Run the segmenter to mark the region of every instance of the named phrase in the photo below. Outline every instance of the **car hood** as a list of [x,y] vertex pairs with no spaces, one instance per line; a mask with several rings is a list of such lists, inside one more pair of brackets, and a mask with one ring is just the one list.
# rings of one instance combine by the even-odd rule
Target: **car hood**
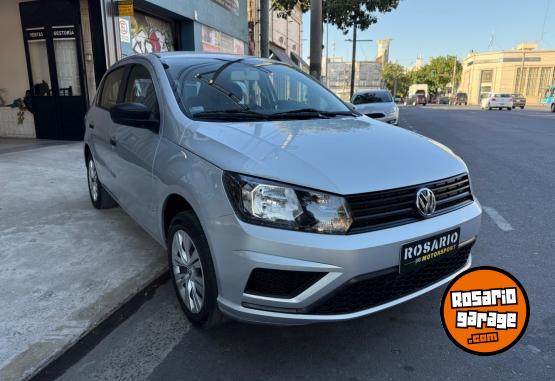
[[437,180],[462,173],[467,170],[465,164],[446,147],[432,140],[412,132],[364,117],[342,117],[338,118],[286,121],[223,123],[195,122],[192,134],[184,134],[180,144],[222,169],[346,195],[395,188]]
[[392,102],[390,103],[371,103],[355,105],[355,109],[359,112],[365,114],[369,113],[380,112],[386,114],[390,113],[390,111],[394,108],[395,104]]

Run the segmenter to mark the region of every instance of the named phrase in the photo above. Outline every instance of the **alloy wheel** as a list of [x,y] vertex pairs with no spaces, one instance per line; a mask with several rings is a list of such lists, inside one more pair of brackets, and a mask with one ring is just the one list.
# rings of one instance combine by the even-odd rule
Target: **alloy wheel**
[[175,281],[180,297],[190,312],[195,313],[199,313],[203,306],[204,302],[205,283],[204,282],[204,274],[197,248],[188,234],[182,230],[178,230],[174,235],[171,248],[172,258],[172,269]]
[[91,196],[94,202],[98,201],[99,189],[98,178],[96,168],[93,160],[91,159],[88,163],[88,183]]

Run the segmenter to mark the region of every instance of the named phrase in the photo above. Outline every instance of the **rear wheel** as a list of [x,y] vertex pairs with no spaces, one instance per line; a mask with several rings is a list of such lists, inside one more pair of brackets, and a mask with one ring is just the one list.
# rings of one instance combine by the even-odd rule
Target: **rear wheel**
[[555,103],[551,105],[551,112],[554,112],[555,114]]
[[507,107],[507,110],[510,111],[512,110],[512,107]]
[[520,106],[520,109],[524,109],[524,106]]
[[90,198],[93,205],[96,209],[108,209],[117,206],[117,203],[105,189],[98,177],[96,167],[93,158],[89,155],[87,158],[87,176],[89,192]]
[[183,212],[176,215],[170,224],[168,239],[168,258],[172,282],[181,307],[190,322],[196,326],[207,329],[217,325],[223,321],[223,316],[217,307],[217,294],[218,296],[216,277],[209,247],[204,233],[197,217],[193,212]]

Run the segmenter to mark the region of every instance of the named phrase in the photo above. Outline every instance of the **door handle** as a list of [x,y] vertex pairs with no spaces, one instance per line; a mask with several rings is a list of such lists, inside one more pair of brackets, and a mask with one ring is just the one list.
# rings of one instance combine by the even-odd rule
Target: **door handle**
[[115,138],[113,137],[110,138],[110,143],[113,147],[117,146],[117,143]]
[[94,124],[90,123],[89,123],[88,127],[91,129],[94,129]]

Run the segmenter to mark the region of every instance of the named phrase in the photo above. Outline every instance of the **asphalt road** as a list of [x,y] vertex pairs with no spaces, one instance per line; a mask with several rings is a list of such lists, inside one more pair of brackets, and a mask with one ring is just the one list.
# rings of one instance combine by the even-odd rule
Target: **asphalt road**
[[254,326],[231,321],[213,331],[200,331],[192,327],[183,319],[169,283],[162,285],[151,299],[62,375],[64,380],[97,379],[149,379],[153,380],[202,379],[340,379],[357,380],[414,379],[545,380],[555,378],[555,310],[553,306],[555,229],[555,114],[535,110],[482,111],[469,108],[428,107],[402,108],[400,126],[425,135],[450,147],[467,162],[471,173],[475,192],[488,213],[484,215],[481,235],[473,251],[474,265],[490,265],[500,267],[514,274],[528,291],[531,307],[531,319],[526,333],[518,344],[505,353],[490,357],[481,357],[465,353],[451,343],[442,329],[438,310],[443,288],[405,304],[362,319],[344,323],[293,327]]

